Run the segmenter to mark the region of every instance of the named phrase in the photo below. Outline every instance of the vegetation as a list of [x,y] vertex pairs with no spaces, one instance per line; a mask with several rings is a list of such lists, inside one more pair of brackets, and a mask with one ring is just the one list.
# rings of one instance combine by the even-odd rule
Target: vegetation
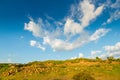
[[94,79],[88,72],[84,71],[82,72],[81,72],[73,76],[73,79],[76,80],[94,80]]
[[120,80],[120,75],[119,77],[120,71],[120,59],[116,59],[112,57],[108,57],[107,60],[103,60],[98,57],[95,58],[97,59],[92,59],[80,58],[72,60],[58,61],[50,60],[42,62],[37,61],[28,63],[26,64],[0,64],[0,80]]

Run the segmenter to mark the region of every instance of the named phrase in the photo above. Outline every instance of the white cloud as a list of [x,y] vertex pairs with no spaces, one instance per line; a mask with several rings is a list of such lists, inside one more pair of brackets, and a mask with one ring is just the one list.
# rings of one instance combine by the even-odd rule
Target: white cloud
[[39,18],[38,23],[35,23],[32,19],[28,22],[30,23],[25,23],[24,28],[24,29],[29,31],[32,32],[33,35],[37,37],[43,37],[44,33],[44,32],[42,28],[42,19],[40,19]]
[[72,50],[79,47],[88,42],[89,36],[85,33],[80,36],[82,37],[79,37],[75,40],[73,42],[69,42],[69,41],[55,38],[48,37],[44,37],[43,40],[44,41],[43,44],[49,44],[53,49],[53,51],[62,51],[67,50],[65,51],[70,50]]
[[[81,1],[78,5],[73,5],[71,12],[71,15],[68,15],[65,21],[66,22],[59,21],[55,21],[55,19],[49,16],[45,16],[49,19],[47,20],[42,20],[40,17],[36,23],[31,17],[30,20],[30,21],[24,25],[24,30],[28,30],[28,31],[32,32],[33,36],[38,37],[43,40],[42,44],[38,43],[40,42],[34,41],[35,40],[30,41],[30,45],[33,46],[34,46],[43,50],[45,50],[46,49],[42,46],[46,46],[47,44],[54,50],[52,51],[57,51],[72,50],[81,47],[82,45],[87,43],[93,41],[97,40],[106,34],[110,30],[102,28],[98,29],[95,33],[93,33],[90,37],[89,32],[85,31],[85,26],[86,28],[89,24],[90,26],[90,22],[95,19],[102,13],[104,6],[105,5],[102,5],[97,7],[96,8],[94,4],[90,3],[90,1],[88,0],[83,0],[85,1]],[[48,20],[53,20],[53,23],[50,24]],[[78,35],[73,41],[72,39],[75,36]],[[53,27],[57,27],[58,28],[53,28]],[[69,37],[70,39],[68,39]],[[62,28],[64,29],[61,29]]]
[[40,49],[44,51],[45,49],[45,47],[41,46],[42,45],[38,42],[34,40],[31,40],[30,42],[30,46],[39,48]]
[[102,52],[98,50],[96,51],[91,51],[91,55],[95,55],[100,53]]
[[31,39],[30,44],[32,46],[34,46],[38,43],[36,41],[32,40]]
[[[102,29],[104,28],[100,29],[96,30],[96,31],[93,35],[89,36],[85,31],[85,33],[81,33],[80,37],[79,37],[72,42],[70,42],[66,40],[64,40],[57,38],[60,34],[61,36],[60,32],[61,33],[60,29],[57,30],[53,32],[47,34],[47,36],[43,37],[43,45],[47,44],[51,46],[50,47],[54,50],[52,51],[61,51],[68,50],[72,50],[81,46],[86,43],[88,43],[88,42],[97,40],[106,34],[108,31],[107,29]],[[36,46],[36,47],[41,49],[44,50],[45,50],[45,48],[41,46],[42,45],[37,42],[32,40],[31,42],[30,40],[30,45],[32,46]]]
[[54,18],[46,14],[47,15],[45,15],[47,19],[52,20],[54,20]]
[[120,55],[120,42],[117,42],[115,45],[111,46],[105,46],[103,47],[104,49],[108,54],[108,56],[112,56],[119,57]]
[[118,51],[120,51],[120,42],[117,43],[113,46],[104,46],[104,49],[109,52]]
[[112,13],[110,17],[107,21],[107,23],[111,23],[112,21],[120,19],[120,10],[117,10],[113,13]]
[[63,23],[60,21],[55,21],[54,24],[59,27],[59,26],[63,26]]
[[106,35],[106,33],[107,33],[111,30],[109,29],[101,28],[97,30],[96,29],[95,33],[92,34],[90,38],[90,41],[94,41],[97,40],[102,37]]
[[74,22],[74,20],[68,18],[66,21],[65,25],[64,26],[64,34],[66,35],[70,34],[74,35],[79,33],[83,31],[83,27],[79,24],[80,23]]
[[99,15],[100,15],[103,9],[104,5],[100,6],[97,8],[95,8],[94,4],[92,4],[88,1],[90,0],[84,0],[81,4],[80,2],[80,6],[79,9],[80,7],[83,14],[83,16],[81,20],[80,20],[82,24],[80,24],[84,27],[88,26],[90,21],[94,19]]
[[111,52],[110,51],[109,56],[120,57],[120,51],[113,51],[115,52]]
[[117,1],[110,6],[113,8],[120,8],[120,0],[116,0]]
[[[99,15],[102,13],[104,5],[100,6],[96,8],[95,8],[94,4],[92,4],[88,1],[90,0],[85,0],[82,2],[78,4],[80,5],[77,5],[77,7],[76,5],[74,6],[74,5],[70,8],[72,8],[71,11],[71,16],[74,17],[74,16],[78,17],[77,20],[81,23],[76,22],[72,19],[71,18],[71,17],[66,19],[66,22],[64,26],[64,31],[65,35],[70,34],[74,35],[82,32],[86,26],[87,27],[90,23],[90,21],[94,19]],[[75,10],[75,6],[78,8],[76,9]],[[77,10],[76,11],[76,12],[73,11]],[[81,16],[82,14],[82,18]]]
[[[105,25],[111,23],[113,21],[120,19],[120,0],[116,0],[113,4],[112,1],[108,0],[107,0],[106,7],[107,8],[111,9],[107,11],[109,12],[107,13],[110,13],[110,17],[108,18],[106,22],[103,23],[103,25]],[[112,10],[112,11],[111,12],[111,10]]]
[[54,38],[56,39],[51,39],[48,37],[44,37],[44,44],[49,44],[53,49],[55,51],[70,50],[73,50],[74,49],[74,45],[65,41],[61,40],[62,39],[58,39]]
[[95,51],[91,51],[91,58],[95,58],[96,56],[100,58],[105,59],[110,56],[112,56],[116,58],[119,58],[120,56],[120,42],[117,42],[116,44],[112,46],[110,45],[104,46],[102,51],[98,50]]
[[77,57],[72,57],[69,59],[77,59]]

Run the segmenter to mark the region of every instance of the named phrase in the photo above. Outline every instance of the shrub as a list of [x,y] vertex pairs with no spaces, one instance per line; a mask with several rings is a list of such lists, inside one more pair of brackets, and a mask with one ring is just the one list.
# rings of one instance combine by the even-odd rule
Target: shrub
[[96,56],[96,61],[102,61],[101,58],[97,57]]
[[0,73],[1,73],[5,71],[9,68],[9,65],[7,64],[0,64]]
[[55,80],[62,80],[60,79],[52,79]]
[[113,56],[109,56],[111,57],[107,57],[107,60],[112,61],[114,61],[115,60]]
[[0,80],[3,80],[1,77]]
[[100,67],[100,65],[98,64],[96,65],[94,66],[96,67]]
[[73,77],[73,80],[96,80],[87,72],[81,72],[77,74],[76,73]]

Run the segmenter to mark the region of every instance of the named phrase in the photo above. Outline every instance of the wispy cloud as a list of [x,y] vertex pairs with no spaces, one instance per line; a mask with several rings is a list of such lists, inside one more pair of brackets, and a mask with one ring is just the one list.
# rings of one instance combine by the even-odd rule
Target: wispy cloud
[[[77,5],[72,5],[71,9],[72,7],[71,12],[72,14],[69,16],[68,17],[66,20],[66,22],[64,28],[64,33],[67,34],[72,34],[73,35],[81,33],[84,29],[86,27],[90,24],[90,21],[94,19],[102,13],[104,6],[105,5],[100,6],[96,8],[94,4],[90,3],[89,0],[83,0],[85,1],[81,2]],[[75,22],[75,18],[76,20],[79,22]]]
[[20,36],[20,39],[24,39],[24,36]]
[[103,36],[107,35],[105,34],[107,33],[111,30],[109,29],[99,28],[101,29],[96,30],[90,37],[90,41],[94,41],[97,40]]
[[110,17],[107,21],[107,23],[110,23],[115,20],[120,19],[120,10],[116,10],[113,14],[112,12]]
[[46,14],[47,15],[45,15],[48,20],[54,20],[54,18]]
[[113,8],[120,8],[120,0],[116,0],[117,1],[110,6]]
[[[34,41],[30,42],[31,46],[36,46],[36,47],[41,49],[44,50],[44,48],[41,45],[49,45],[53,50],[53,51],[57,51],[72,50],[81,47],[83,45],[92,41],[95,41],[106,35],[109,31],[109,29],[101,28],[97,30],[91,35],[90,36],[89,31],[86,31],[85,28],[89,26],[91,22],[97,18],[101,13],[102,15],[103,7],[104,9],[104,4],[100,6],[96,7],[95,4],[91,3],[89,0],[85,0],[78,3],[79,4],[72,5],[70,13],[72,13],[71,14],[64,17],[63,21],[56,21],[51,17],[47,16],[48,19],[46,20],[39,18],[36,23],[31,17],[30,20],[28,23],[25,23],[24,29],[29,31],[32,32],[32,35],[41,39],[43,39],[43,40],[42,44],[40,45],[38,42]],[[50,23],[49,20],[53,20],[53,23]],[[73,40],[72,39],[73,37],[77,37]]]
[[44,51],[45,49],[45,47],[44,47],[38,42],[34,40],[31,40],[30,42],[30,46],[39,48],[40,49]]
[[107,0],[106,7],[107,8],[111,9],[108,11],[110,13],[110,17],[108,18],[106,22],[103,23],[103,25],[109,24],[110,23],[116,20],[120,19],[120,7],[119,3],[120,5],[120,0],[116,0],[113,4],[110,0]]

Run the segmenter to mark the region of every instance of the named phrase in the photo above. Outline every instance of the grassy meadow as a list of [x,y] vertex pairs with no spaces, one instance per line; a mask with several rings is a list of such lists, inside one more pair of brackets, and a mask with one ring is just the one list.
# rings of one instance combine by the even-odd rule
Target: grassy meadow
[[107,58],[106,60],[102,60],[99,58],[93,59],[79,58],[77,59],[69,60],[59,61],[51,60],[40,62],[41,61],[36,61],[25,64],[19,64],[1,63],[0,66],[0,80],[120,80],[120,59]]

